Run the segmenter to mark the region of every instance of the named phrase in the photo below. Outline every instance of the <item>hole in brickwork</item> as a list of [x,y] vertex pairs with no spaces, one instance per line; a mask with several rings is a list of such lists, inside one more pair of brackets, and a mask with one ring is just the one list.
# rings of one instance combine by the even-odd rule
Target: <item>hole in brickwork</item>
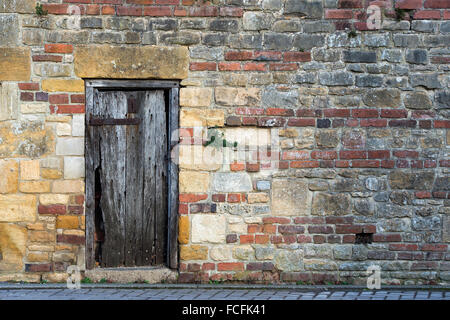
[[357,235],[356,233],[355,244],[369,244],[373,242],[373,233],[358,233]]

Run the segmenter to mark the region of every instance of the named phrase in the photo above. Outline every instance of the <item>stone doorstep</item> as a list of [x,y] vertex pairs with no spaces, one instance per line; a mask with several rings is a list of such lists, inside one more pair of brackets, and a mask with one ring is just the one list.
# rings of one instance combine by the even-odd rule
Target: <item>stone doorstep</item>
[[124,283],[147,282],[151,284],[166,282],[174,282],[177,280],[178,272],[168,268],[162,267],[138,267],[136,268],[97,268],[84,271],[84,275],[93,281],[98,282],[103,279],[117,283]]

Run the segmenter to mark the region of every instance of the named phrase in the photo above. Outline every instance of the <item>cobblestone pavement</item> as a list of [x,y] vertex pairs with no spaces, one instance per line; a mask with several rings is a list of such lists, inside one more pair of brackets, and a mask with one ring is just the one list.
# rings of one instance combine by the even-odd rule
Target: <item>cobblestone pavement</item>
[[0,300],[450,300],[450,291],[412,290],[355,290],[351,291],[345,290],[306,291],[302,290],[276,290],[240,289],[236,290],[230,289],[135,289],[93,288],[74,290],[59,288],[57,289],[4,289],[0,290]]

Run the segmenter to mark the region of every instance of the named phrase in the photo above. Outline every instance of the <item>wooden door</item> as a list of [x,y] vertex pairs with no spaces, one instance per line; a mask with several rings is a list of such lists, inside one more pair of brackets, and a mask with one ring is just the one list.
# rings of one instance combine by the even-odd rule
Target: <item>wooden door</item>
[[160,265],[166,261],[168,212],[168,145],[167,134],[168,130],[166,101],[164,90],[143,90],[137,91],[115,90],[93,90],[93,105],[88,104],[86,111],[89,115],[86,151],[87,170],[93,170],[93,187],[87,188],[87,197],[94,197],[94,239],[95,260],[100,267],[126,267]]

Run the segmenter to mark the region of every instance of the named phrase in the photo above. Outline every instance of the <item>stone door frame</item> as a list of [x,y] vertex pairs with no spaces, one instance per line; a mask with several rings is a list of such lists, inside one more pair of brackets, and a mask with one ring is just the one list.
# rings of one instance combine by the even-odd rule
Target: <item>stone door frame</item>
[[[178,81],[164,80],[116,80],[94,79],[85,79],[86,109],[90,106],[94,106],[94,90],[99,88],[111,90],[129,90],[138,89],[145,90],[160,89],[168,91],[168,151],[169,156],[179,141],[179,90],[180,86]],[[167,267],[174,269],[178,269],[178,165],[173,161],[168,160],[168,227],[167,256],[166,263]],[[86,207],[85,211],[86,221],[86,269],[93,269],[95,265],[94,248],[94,243],[93,239],[94,229],[95,206],[94,199],[87,197],[88,194],[93,194],[93,189],[95,179],[94,172],[89,165],[89,156],[87,147],[85,151],[86,171],[86,176],[85,180],[86,188],[85,192],[86,196]],[[85,119],[85,140],[88,135],[90,115],[86,112]]]

